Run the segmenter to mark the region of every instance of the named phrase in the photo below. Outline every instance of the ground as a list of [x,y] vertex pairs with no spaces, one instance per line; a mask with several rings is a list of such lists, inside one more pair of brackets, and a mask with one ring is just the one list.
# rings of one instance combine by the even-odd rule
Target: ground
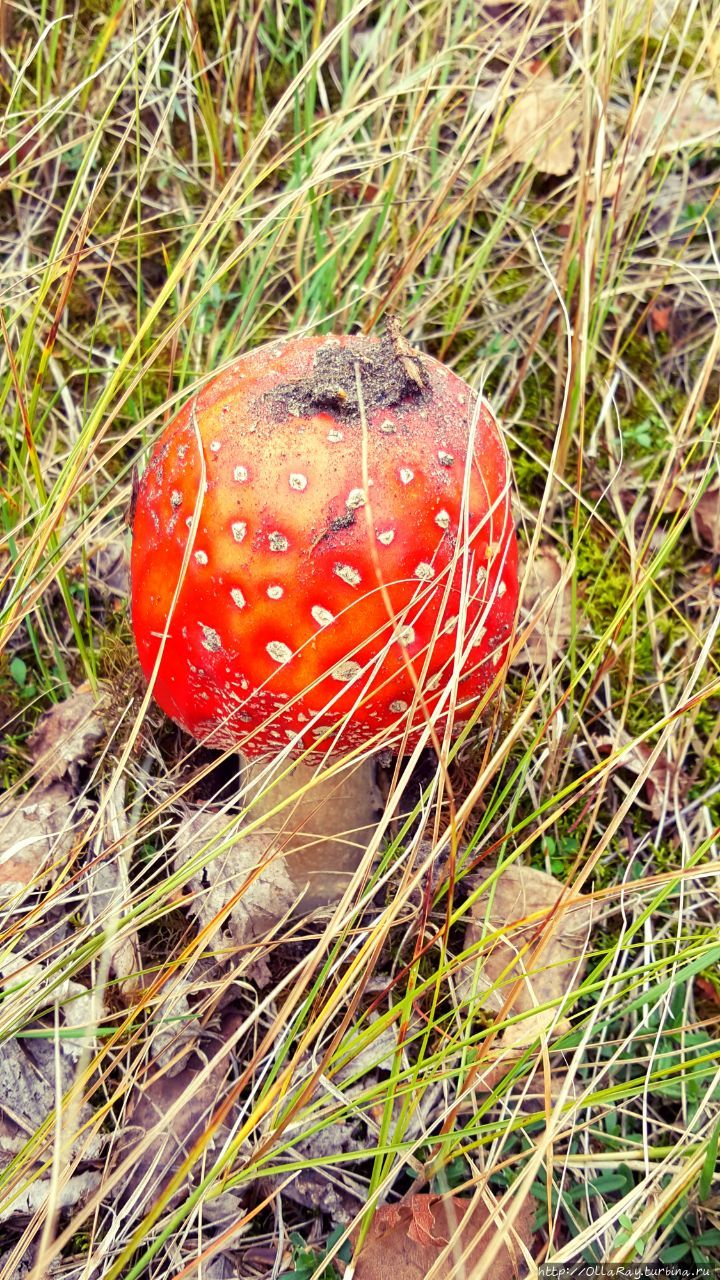
[[[373,1248],[391,1205],[413,1215],[429,1267],[445,1239],[426,1197],[454,1191],[466,1200],[481,1274],[526,1274],[532,1260],[697,1263],[720,1257],[718,1025],[720,1014],[717,835],[720,820],[718,206],[720,147],[720,15],[689,0],[519,4],[291,3],[57,4],[2,7],[0,186],[2,446],[0,848],[3,977],[0,1155],[0,1276],[135,1277],[376,1275]],[[407,340],[449,365],[492,402],[508,445],[525,588],[505,687],[441,763],[430,747],[416,763],[403,819],[384,823],[370,877],[338,915],[249,925],[238,904],[267,902],[224,836],[238,814],[238,759],[201,748],[171,724],[146,695],[129,624],[127,563],[132,475],[167,420],[205,379],[243,351],[292,332],[380,332],[393,314]],[[533,955],[533,1000],[517,995],[517,952]],[[205,805],[225,814],[198,840],[185,824]],[[451,1247],[441,1274],[470,1274]]]

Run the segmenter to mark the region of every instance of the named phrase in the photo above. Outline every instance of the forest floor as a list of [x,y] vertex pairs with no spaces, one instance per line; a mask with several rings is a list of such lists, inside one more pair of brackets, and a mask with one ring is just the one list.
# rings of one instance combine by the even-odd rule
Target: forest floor
[[[720,579],[720,7],[685,0],[542,0],[538,3],[186,0],[176,4],[49,0],[34,8],[0,5],[0,178],[1,330],[0,747],[0,1278],[352,1277],[533,1274],[542,1261],[698,1263],[720,1258],[719,1071]],[[129,622],[127,510],[134,471],[177,406],[236,355],[289,332],[380,331],[387,313],[398,315],[408,340],[446,363],[492,401],[510,452],[524,588],[517,639],[503,692],[448,760],[422,755],[403,823],[386,823],[375,864],[342,910],[248,934],[244,871],[218,860],[221,837],[178,846],[180,824],[209,804],[231,823],[237,812],[237,759],[198,747],[146,699]],[[523,1003],[511,983],[519,951],[533,967],[534,998]]]

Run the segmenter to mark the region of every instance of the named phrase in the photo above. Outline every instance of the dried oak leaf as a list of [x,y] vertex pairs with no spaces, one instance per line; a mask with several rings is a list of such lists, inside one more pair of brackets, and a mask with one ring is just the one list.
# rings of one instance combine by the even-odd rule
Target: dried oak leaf
[[69,698],[51,708],[42,716],[28,743],[34,762],[34,767],[45,783],[61,780],[68,776],[77,785],[80,766],[90,761],[95,747],[104,734],[104,727],[97,713],[98,704],[95,696],[89,688],[80,687]]
[[77,840],[77,816],[72,798],[64,786],[58,782],[24,796],[16,797],[0,808],[0,897],[11,895],[27,887],[33,882],[41,883],[44,873],[55,863],[62,862],[70,853]]
[[[497,1212],[479,1200],[474,1206],[471,1200],[455,1196],[448,1198],[418,1193],[399,1203],[381,1206],[376,1212],[362,1247],[354,1260],[355,1265],[354,1280],[423,1280],[452,1240],[447,1257],[448,1271],[454,1259],[468,1248],[462,1274],[481,1280],[514,1280],[528,1275],[527,1255],[532,1239],[533,1201],[528,1197],[511,1227],[503,1227],[498,1220]],[[503,1242],[489,1267],[482,1260],[499,1232],[503,1234]]]
[[508,116],[504,129],[504,136],[513,160],[519,163],[531,163],[539,172],[558,177],[564,176],[573,168],[576,156],[573,134],[579,123],[579,105],[572,97],[568,87],[557,82],[548,68],[543,66],[534,71],[534,63],[527,84],[520,92]]
[[[260,831],[245,836],[239,829],[240,823],[221,813],[198,812],[184,819],[176,836],[175,868],[179,869],[189,861],[205,853],[204,864],[187,879],[186,887],[190,894],[189,909],[203,929],[209,929],[222,916],[221,932],[238,948],[250,948],[252,944],[266,937],[298,901],[298,893],[281,856],[267,857],[272,838]],[[260,985],[266,984],[271,976],[262,964],[254,975]],[[222,851],[213,855],[214,847]]]
[[515,987],[507,1013],[533,1015],[508,1028],[502,1038],[503,1047],[516,1048],[529,1044],[556,1022],[557,1008],[540,1009],[548,1003],[556,1004],[577,988],[582,977],[592,922],[592,900],[584,895],[570,893],[564,884],[543,871],[520,865],[509,865],[489,884],[493,870],[480,872],[478,879],[485,887],[473,907],[465,935],[464,948],[477,947],[488,937],[488,941],[478,957],[476,973],[462,978],[458,988],[461,996],[475,991],[483,1008],[499,1014]]
[[542,668],[563,654],[573,632],[573,617],[570,578],[563,560],[552,546],[546,545],[539,548],[530,564],[525,561],[523,570],[524,584],[520,621],[522,629],[532,624],[533,628],[516,661],[525,662]]
[[[694,539],[698,546],[715,554],[720,554],[720,476],[708,485],[695,504],[690,517],[690,525]],[[692,504],[695,492],[703,483],[703,472],[699,470],[694,472],[686,472],[676,478],[673,488],[668,495],[665,501],[666,508],[673,512]]]

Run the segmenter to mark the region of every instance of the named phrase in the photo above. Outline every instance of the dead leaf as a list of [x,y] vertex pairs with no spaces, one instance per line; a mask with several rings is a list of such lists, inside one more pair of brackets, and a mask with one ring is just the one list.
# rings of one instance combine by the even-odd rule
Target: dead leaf
[[[42,1210],[46,1203],[51,1190],[49,1179],[40,1178],[23,1186],[13,1198],[5,1199],[0,1212],[0,1222],[15,1219],[17,1215],[30,1216]],[[54,1197],[55,1208],[62,1212],[75,1208],[85,1200],[100,1184],[102,1175],[99,1171],[87,1170],[81,1173],[62,1179]]]
[[129,560],[126,540],[118,538],[111,537],[90,550],[87,557],[89,576],[91,585],[106,595],[111,595],[126,600],[129,594]]
[[[720,554],[720,477],[711,481],[695,504],[690,519],[692,534],[698,546],[715,554]],[[665,508],[672,512],[690,507],[694,501],[696,492],[704,482],[704,468],[693,471],[687,471],[675,478],[674,485],[665,501]]]
[[[661,753],[649,768],[649,764],[654,748],[643,742],[635,742],[629,733],[618,729],[614,734],[593,740],[594,749],[603,756],[624,749],[617,766],[626,768],[636,776],[644,775],[643,788],[649,810],[656,822],[661,819],[667,807],[666,797],[673,797],[673,780],[678,772],[677,768]],[[684,798],[690,782],[680,773],[677,782],[680,799]]]
[[78,840],[78,816],[72,798],[64,786],[59,783],[54,783],[49,786],[10,800],[0,811],[0,897],[13,894],[35,882],[40,884],[52,865],[66,860]]
[[98,833],[94,843],[94,859],[88,870],[85,886],[84,914],[89,921],[101,925],[106,935],[111,971],[117,979],[117,989],[124,1000],[131,1000],[142,987],[142,962],[137,929],[127,920],[131,903],[129,864],[131,853],[126,840],[128,832],[124,782],[119,782],[102,800]]
[[658,300],[651,307],[649,313],[649,321],[652,332],[656,334],[661,333],[668,332],[673,312],[673,305],[672,301],[664,301]]
[[[329,1068],[334,1098],[341,1094],[349,1102],[347,1120],[328,1125],[307,1137],[301,1137],[283,1152],[281,1161],[305,1164],[288,1183],[286,1173],[267,1181],[282,1189],[282,1195],[307,1208],[328,1213],[335,1222],[349,1222],[367,1201],[367,1182],[355,1175],[348,1165],[339,1166],[329,1159],[343,1153],[368,1150],[371,1144],[371,1130],[361,1110],[354,1111],[351,1103],[378,1081],[378,1072],[390,1073],[397,1046],[397,1030],[391,1026],[379,1032],[374,1040],[347,1060],[336,1070]],[[309,1074],[317,1065],[308,1054],[298,1065],[297,1076],[302,1079],[303,1070]],[[328,1087],[324,1078],[317,1085],[318,1094]],[[291,1124],[286,1130],[286,1138],[292,1138],[293,1128]]]
[[[706,151],[716,146],[720,127],[720,103],[707,91],[710,86],[707,82],[694,82],[687,90],[671,89],[655,93],[644,101],[634,119],[632,132],[628,135],[630,101],[619,107],[610,107],[609,113],[614,130],[626,140],[615,158],[605,166],[602,176],[598,175],[603,200],[616,199],[620,193],[628,196],[634,208],[638,186],[644,184],[653,168],[648,162],[656,156],[683,147]],[[699,168],[688,171],[663,173],[662,182],[653,193],[653,198],[648,207],[648,226],[658,235],[669,230],[685,239],[688,229],[678,225],[688,204],[712,201],[715,184],[711,175],[707,177]]]
[[[231,942],[233,954],[237,948],[251,949],[253,943],[264,938],[297,903],[298,893],[287,871],[285,860],[280,856],[268,857],[268,850],[272,848],[272,838],[260,831],[245,836],[240,829],[240,821],[225,814],[206,812],[193,813],[182,822],[176,837],[175,868],[179,870],[188,862],[205,852],[204,865],[189,877],[186,883],[189,892],[188,907],[202,929],[212,929],[218,917],[224,916],[219,931]],[[261,984],[266,984],[270,976],[267,966],[256,972]],[[213,847],[223,849],[215,857],[212,853]]]
[[539,172],[559,177],[564,176],[573,168],[576,156],[573,134],[579,123],[579,108],[567,86],[557,82],[548,68],[543,66],[532,74],[518,96],[508,116],[504,129],[504,135],[512,159],[519,163],[532,163]]
[[[204,1062],[213,1057],[220,1045],[226,1044],[239,1024],[241,1015],[230,1009],[214,1036],[207,1034],[202,1057],[196,1053],[181,1072],[172,1076],[151,1067],[148,1076],[132,1090],[116,1155],[116,1164],[133,1154],[132,1165],[122,1184],[123,1203],[127,1206],[131,1200],[133,1212],[139,1214],[159,1197],[196,1142],[209,1128],[214,1112],[226,1095],[228,1076],[233,1066],[233,1057],[229,1050],[204,1074]],[[234,1117],[231,1113],[208,1142],[198,1160],[198,1167],[191,1170],[185,1185],[177,1190],[169,1203],[174,1206],[183,1199],[197,1180],[204,1175],[228,1135]],[[205,1219],[217,1222],[237,1212],[242,1200],[240,1193],[227,1192],[209,1198],[202,1208]]]
[[240,1274],[238,1263],[227,1253],[223,1252],[222,1254],[216,1254],[208,1263],[203,1263],[202,1272],[203,1280],[236,1280]]
[[81,687],[73,692],[69,698],[54,706],[43,715],[28,742],[33,757],[35,772],[40,775],[45,783],[61,780],[69,776],[73,784],[77,785],[80,766],[88,763],[92,758],[93,750],[104,733],[104,727],[97,713],[98,702],[89,687]]
[[525,574],[520,623],[522,629],[533,623],[533,629],[516,660],[542,668],[562,655],[572,634],[573,624],[572,599],[569,574],[562,559],[551,545],[539,547],[531,565],[525,559],[521,574]]
[[283,1150],[283,1159],[301,1162],[306,1166],[298,1170],[289,1182],[287,1174],[280,1174],[267,1181],[282,1190],[282,1195],[305,1208],[328,1213],[335,1223],[348,1223],[367,1202],[367,1182],[353,1173],[351,1164],[335,1164],[338,1154],[367,1151],[369,1139],[362,1123],[350,1121],[344,1124],[332,1124],[306,1139],[301,1139]]
[[[88,1038],[98,1011],[93,1005],[92,994],[75,982],[69,981],[54,991],[48,990],[46,1004],[58,1004],[62,1035],[55,1037],[53,1026],[45,1026],[41,1020],[25,1029],[36,1032],[20,1040],[5,1040],[0,1057],[0,1170],[5,1170],[12,1159],[25,1149],[29,1138],[44,1124],[52,1122],[63,1097],[73,1086],[79,1054],[93,1045]],[[16,1192],[9,1186],[0,1206],[0,1222],[34,1213],[42,1207],[51,1190],[51,1174],[39,1168],[49,1151],[38,1150],[38,1166],[34,1178],[28,1183],[27,1174],[19,1180]],[[104,1139],[96,1137],[88,1141],[86,1134],[81,1140],[84,1165],[62,1183],[57,1203],[60,1208],[73,1208],[100,1183],[101,1174],[86,1164],[100,1155]],[[91,1119],[91,1108],[85,1102],[73,1114],[74,1133]],[[63,1138],[68,1144],[66,1168],[78,1147],[72,1133],[68,1133],[66,1117]],[[25,970],[16,965],[15,973],[18,981],[32,979],[39,966],[27,966]],[[78,1039],[64,1034],[69,1027],[78,1027]],[[12,984],[11,973],[5,987]]]
[[199,1036],[199,1029],[189,1002],[189,993],[193,984],[193,979],[188,980],[181,976],[171,988],[166,988],[158,1016],[154,1021],[151,1043],[153,1065],[170,1076],[177,1075],[183,1068],[188,1055],[196,1046]]
[[709,1002],[715,1009],[720,1008],[720,991],[714,983],[702,975],[697,975],[694,980],[694,991],[696,996]]
[[635,129],[645,149],[650,148],[649,154],[656,154],[684,146],[704,145],[715,145],[720,133],[720,104],[707,90],[710,84],[695,80],[686,90],[672,89],[654,94],[643,102],[635,119]]
[[[453,1259],[469,1247],[462,1273],[476,1280],[509,1280],[527,1275],[526,1252],[532,1241],[533,1203],[529,1196],[511,1228],[504,1228],[499,1220],[496,1206],[455,1196],[447,1198],[435,1195],[418,1194],[398,1203],[380,1206],[376,1212],[362,1247],[355,1258],[354,1280],[423,1280],[452,1240],[447,1262],[448,1271]],[[483,1256],[500,1232],[505,1239],[489,1268],[482,1263]]]
[[477,974],[462,978],[457,988],[465,999],[475,990],[481,1007],[498,1014],[517,983],[507,1014],[529,1013],[533,1015],[513,1027],[501,1039],[501,1048],[514,1048],[532,1043],[544,1031],[557,1024],[557,1008],[538,1010],[539,1006],[559,1002],[578,987],[584,968],[583,956],[588,946],[592,920],[592,902],[587,896],[569,893],[564,884],[541,870],[515,864],[504,869],[490,884],[491,870],[480,872],[478,880],[486,886],[473,906],[464,941],[464,948],[476,947],[488,938],[476,961]]
[[[77,1062],[83,1052],[92,1047],[95,1028],[103,1016],[104,1008],[100,993],[73,979],[66,979],[61,982],[41,963],[29,961],[23,956],[9,955],[0,966],[0,978],[6,1001],[9,1002],[15,992],[19,993],[24,989],[32,992],[34,1013],[38,1014],[48,1008],[58,1007],[62,1012],[63,1032],[60,1049],[70,1062]],[[36,1059],[47,1040],[31,1038],[26,1048]],[[73,1030],[77,1031],[76,1037],[71,1034]]]

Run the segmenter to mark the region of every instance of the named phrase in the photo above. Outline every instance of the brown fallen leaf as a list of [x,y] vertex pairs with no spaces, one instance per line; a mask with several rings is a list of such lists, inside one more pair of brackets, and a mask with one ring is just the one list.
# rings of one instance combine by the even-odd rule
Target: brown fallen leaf
[[[648,163],[654,157],[683,147],[706,151],[716,146],[720,127],[720,103],[709,91],[710,82],[695,81],[686,91],[672,88],[655,93],[642,102],[633,122],[632,132],[627,135],[631,106],[629,100],[621,106],[610,106],[609,115],[612,126],[625,140],[616,157],[605,167],[601,181],[603,200],[616,199],[619,194],[627,195],[634,204],[639,183],[644,183],[654,167]],[[687,232],[676,226],[688,204],[712,201],[715,184],[710,174],[710,188],[706,196],[704,189],[705,178],[700,170],[666,172],[663,168],[662,183],[648,209],[648,224],[657,234],[673,227],[683,238]]]
[[656,334],[668,332],[670,328],[673,311],[673,302],[658,299],[651,307],[649,313],[649,320],[651,331]]
[[115,596],[125,601],[129,594],[129,560],[127,543],[125,539],[111,537],[90,549],[87,556],[88,570],[91,585],[105,595]]
[[[571,637],[573,628],[572,597],[570,583],[571,577],[562,559],[551,545],[539,547],[531,564],[523,563],[524,587],[520,619],[522,629],[532,624],[533,629],[517,658],[520,663],[525,662],[537,667],[544,667],[563,654]],[[581,625],[578,617],[575,625]]]
[[0,808],[0,898],[20,891],[34,882],[40,884],[54,863],[63,863],[79,839],[79,820],[72,797],[62,784],[53,782],[50,786],[39,788],[26,795],[13,798]]
[[[307,1137],[300,1137],[284,1150],[280,1160],[303,1165],[289,1182],[285,1173],[267,1181],[282,1190],[282,1195],[307,1208],[328,1213],[335,1223],[348,1223],[367,1201],[367,1182],[357,1176],[350,1165],[338,1166],[335,1162],[339,1154],[371,1149],[372,1137],[362,1108],[355,1109],[351,1103],[378,1081],[378,1073],[391,1071],[397,1044],[397,1032],[392,1026],[380,1031],[374,1041],[351,1057],[338,1069],[329,1068],[334,1098],[342,1094],[349,1104],[346,1120],[330,1124]],[[312,1070],[315,1065],[309,1054],[298,1066],[298,1074]],[[291,1124],[286,1131],[286,1137],[291,1138],[294,1130]],[[328,1084],[318,1083],[318,1097]]]
[[[6,1174],[5,1189],[0,1195],[0,1223],[40,1211],[51,1191],[52,1178],[45,1164],[49,1148],[39,1148],[31,1181],[25,1176],[14,1179],[7,1167],[14,1158],[27,1149],[28,1140],[45,1124],[52,1126],[59,1103],[74,1083],[79,1056],[94,1042],[88,1040],[99,1012],[94,1003],[92,994],[75,982],[68,981],[56,990],[48,989],[45,1004],[58,1005],[63,1034],[56,1036],[52,1027],[40,1020],[24,1029],[36,1032],[20,1040],[6,1039],[0,1054],[0,1171]],[[96,1137],[88,1142],[87,1135],[75,1142],[74,1137],[92,1118],[91,1106],[84,1102],[73,1114],[73,1132],[68,1132],[67,1111],[64,1120],[63,1140],[67,1145],[65,1168],[70,1168],[70,1159],[81,1145],[82,1162],[62,1184],[57,1203],[60,1208],[73,1208],[100,1183],[101,1173],[94,1167],[103,1145],[103,1139]],[[15,981],[40,981],[43,973],[38,965],[16,967]],[[13,985],[13,973],[6,967],[3,976],[6,995]],[[74,1028],[78,1030],[78,1038],[65,1034]]]
[[166,988],[159,1013],[154,1022],[150,1045],[154,1066],[171,1076],[176,1075],[184,1068],[188,1056],[196,1047],[201,1033],[189,1000],[189,993],[193,985],[193,978],[185,979],[182,975],[170,987]]
[[[16,994],[21,1001],[23,992],[32,994],[34,1013],[39,1014],[47,1008],[58,1008],[62,1014],[63,1033],[60,1045],[61,1051],[68,1063],[75,1062],[93,1046],[95,1028],[103,1016],[104,1008],[100,992],[96,989],[89,989],[79,982],[69,978],[59,982],[47,965],[18,956],[8,955],[0,964],[0,982],[8,1008]],[[52,1042],[42,1037],[33,1037],[28,1040],[27,1049],[36,1062]]]
[[227,1253],[223,1252],[212,1257],[209,1262],[203,1264],[202,1272],[203,1280],[236,1280],[240,1273],[238,1260],[233,1258]]
[[672,89],[653,94],[642,103],[635,119],[635,130],[644,145],[644,149],[651,148],[651,155],[680,147],[699,144],[714,145],[720,136],[720,104],[713,95],[706,91],[710,85],[696,80],[686,90]]
[[[134,1212],[139,1214],[160,1196],[197,1141],[206,1133],[216,1109],[226,1096],[228,1077],[233,1067],[233,1058],[229,1048],[207,1073],[203,1063],[213,1057],[219,1046],[229,1040],[242,1017],[234,1010],[227,1010],[216,1036],[206,1035],[202,1056],[195,1053],[181,1072],[173,1075],[150,1068],[147,1078],[135,1084],[130,1095],[119,1143],[115,1153],[115,1163],[119,1164],[132,1155],[132,1163],[122,1183],[123,1203],[132,1200]],[[174,1193],[168,1204],[176,1205],[207,1171],[228,1135],[233,1115],[229,1115],[198,1156],[198,1164],[189,1171],[185,1184]],[[230,1190],[208,1198],[203,1209],[205,1219],[217,1222],[238,1211],[243,1197]]]
[[[203,856],[203,865],[186,880],[188,908],[203,929],[211,931],[214,925],[232,943],[233,959],[237,964],[236,949],[251,950],[254,943],[265,938],[298,901],[298,892],[287,871],[285,860],[281,856],[267,857],[272,845],[272,838],[261,832],[243,835],[239,820],[225,814],[203,811],[191,815],[182,822],[175,839],[175,868],[179,869],[199,855]],[[271,977],[266,965],[256,961],[254,976],[259,985],[266,985]],[[213,848],[223,849],[213,857]]]
[[80,766],[91,761],[94,749],[104,733],[104,726],[97,713],[97,699],[88,687],[81,687],[73,692],[69,698],[48,710],[41,718],[28,743],[34,762],[35,771],[46,783],[61,780],[69,776],[73,784],[77,784]]
[[532,1014],[507,1030],[501,1038],[501,1048],[519,1048],[531,1043],[553,1024],[561,1031],[556,1008],[540,1009],[544,1004],[556,1004],[578,987],[585,967],[583,957],[588,947],[592,920],[592,901],[584,895],[569,893],[564,884],[543,871],[515,864],[504,869],[492,882],[493,870],[482,871],[478,878],[485,888],[473,906],[464,939],[465,950],[489,940],[478,955],[475,974],[462,977],[457,990],[466,999],[474,989],[483,1008],[499,1014],[517,983],[507,1014]]
[[519,163],[531,163],[539,172],[558,177],[564,176],[574,167],[576,156],[573,135],[580,122],[580,107],[567,86],[556,81],[546,65],[534,70],[535,64],[531,64],[531,72],[526,84],[521,90],[508,116],[504,129],[504,136],[512,159]]
[[643,791],[647,805],[653,818],[658,822],[667,808],[668,802],[672,803],[673,781],[677,774],[677,786],[680,798],[684,800],[690,781],[661,753],[652,765],[648,764],[655,748],[643,742],[635,742],[630,734],[618,729],[614,734],[593,740],[593,746],[600,755],[615,753],[626,747],[616,767],[627,769],[636,776],[643,776]]
[[[380,1206],[376,1212],[362,1247],[355,1259],[354,1280],[423,1280],[452,1240],[446,1263],[449,1272],[454,1259],[469,1248],[461,1273],[476,1280],[510,1280],[528,1275],[527,1256],[532,1240],[533,1203],[529,1196],[511,1227],[503,1227],[498,1219],[496,1207],[456,1196],[445,1198],[435,1195],[417,1194],[399,1203]],[[481,1260],[500,1232],[504,1237],[498,1253],[489,1267]]]
[[[720,476],[711,481],[695,504],[690,519],[691,532],[698,546],[715,554],[720,554]],[[696,492],[701,488],[704,482],[704,469],[683,473],[675,479],[673,487],[665,501],[665,508],[673,512],[683,508],[689,508],[694,501]]]
[[269,1185],[282,1189],[282,1196],[308,1209],[327,1213],[335,1223],[348,1223],[367,1202],[367,1182],[354,1174],[351,1163],[344,1166],[336,1163],[338,1155],[367,1151],[370,1141],[360,1124],[349,1122],[345,1124],[332,1124],[321,1130],[310,1139],[301,1140],[284,1149],[283,1158],[305,1165],[288,1182],[288,1175],[282,1174],[267,1180]]
[[89,921],[100,925],[105,933],[111,971],[117,979],[117,991],[126,1000],[131,1000],[142,986],[142,962],[137,930],[128,920],[131,904],[129,869],[130,851],[126,844],[128,829],[125,795],[125,784],[122,780],[102,799],[98,832],[94,846],[96,856],[88,870],[85,883],[84,914]]

